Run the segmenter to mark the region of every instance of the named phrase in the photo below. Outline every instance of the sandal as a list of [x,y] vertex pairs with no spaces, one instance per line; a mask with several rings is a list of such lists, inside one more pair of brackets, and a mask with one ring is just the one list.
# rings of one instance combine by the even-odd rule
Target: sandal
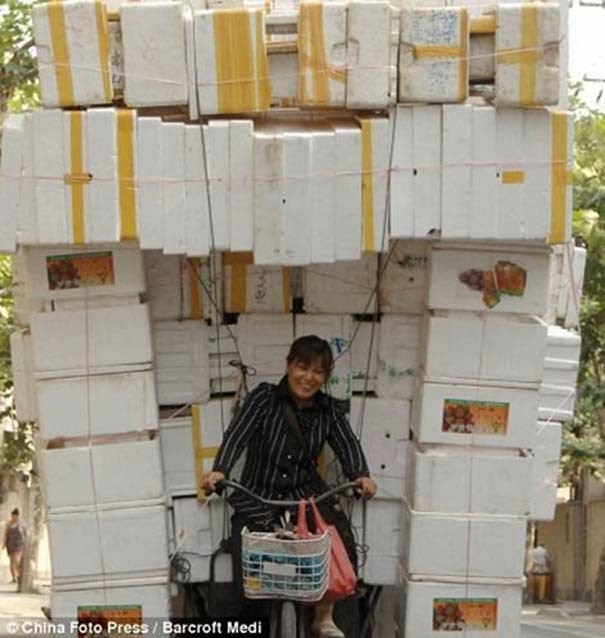
[[345,638],[345,634],[338,628],[332,620],[326,620],[319,623],[313,623],[312,629],[312,633],[319,638]]

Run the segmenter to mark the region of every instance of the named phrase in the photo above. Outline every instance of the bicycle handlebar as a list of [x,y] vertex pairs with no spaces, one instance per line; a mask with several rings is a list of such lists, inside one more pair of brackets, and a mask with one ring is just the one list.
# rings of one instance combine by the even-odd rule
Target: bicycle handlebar
[[[264,499],[247,488],[236,482],[224,478],[216,487],[218,488],[229,487],[236,489],[244,493],[265,505],[277,507],[297,507],[303,499],[293,501]],[[330,497],[356,487],[356,482],[349,482],[338,486],[320,495],[314,499],[316,503],[322,502]]]

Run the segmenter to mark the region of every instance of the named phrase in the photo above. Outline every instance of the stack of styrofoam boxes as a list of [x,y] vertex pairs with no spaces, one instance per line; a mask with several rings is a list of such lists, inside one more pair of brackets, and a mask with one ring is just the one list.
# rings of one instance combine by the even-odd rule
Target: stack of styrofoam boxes
[[548,322],[554,324],[560,319],[566,328],[578,329],[579,323],[579,314],[582,298],[582,292],[587,253],[585,248],[569,244],[554,246],[551,262],[551,270],[548,313],[545,318]]
[[403,588],[398,617],[399,631],[408,636],[432,636],[443,630],[487,631],[508,638],[519,636],[523,562],[527,516],[530,512],[532,471],[538,413],[538,401],[546,344],[546,326],[533,316],[546,312],[549,266],[549,248],[441,244],[432,246],[427,314],[423,320],[423,374],[411,422],[416,445],[411,451],[412,467],[403,524],[405,540],[402,553]]
[[72,248],[32,248],[23,250],[27,298],[44,303],[44,310],[31,315],[31,363],[36,385],[40,463],[47,506],[52,568],[52,613],[55,618],[76,618],[90,606],[132,605],[144,618],[169,616],[167,520],[159,441],[148,305],[139,303],[139,295],[145,291],[141,251],[133,247],[99,246],[96,250]]

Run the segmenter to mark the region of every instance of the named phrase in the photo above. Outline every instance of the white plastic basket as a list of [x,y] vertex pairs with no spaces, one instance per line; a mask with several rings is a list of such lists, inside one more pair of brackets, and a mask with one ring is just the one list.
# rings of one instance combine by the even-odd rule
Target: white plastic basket
[[277,537],[275,533],[251,532],[245,527],[242,531],[242,567],[245,595],[249,598],[279,598],[311,602],[319,601],[325,593],[328,585],[330,542],[330,537],[328,533],[306,539],[287,540]]

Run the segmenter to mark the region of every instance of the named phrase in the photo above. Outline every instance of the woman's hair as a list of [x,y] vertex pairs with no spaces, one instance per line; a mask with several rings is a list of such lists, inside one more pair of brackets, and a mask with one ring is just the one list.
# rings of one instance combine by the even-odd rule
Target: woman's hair
[[11,515],[17,515],[17,517],[20,513],[18,508],[14,508],[11,513]]
[[334,365],[334,361],[331,348],[327,341],[315,335],[307,335],[298,338],[293,342],[287,357],[287,363],[290,364],[296,362],[300,362],[306,365],[310,365],[319,359],[322,368],[328,377],[331,373]]

